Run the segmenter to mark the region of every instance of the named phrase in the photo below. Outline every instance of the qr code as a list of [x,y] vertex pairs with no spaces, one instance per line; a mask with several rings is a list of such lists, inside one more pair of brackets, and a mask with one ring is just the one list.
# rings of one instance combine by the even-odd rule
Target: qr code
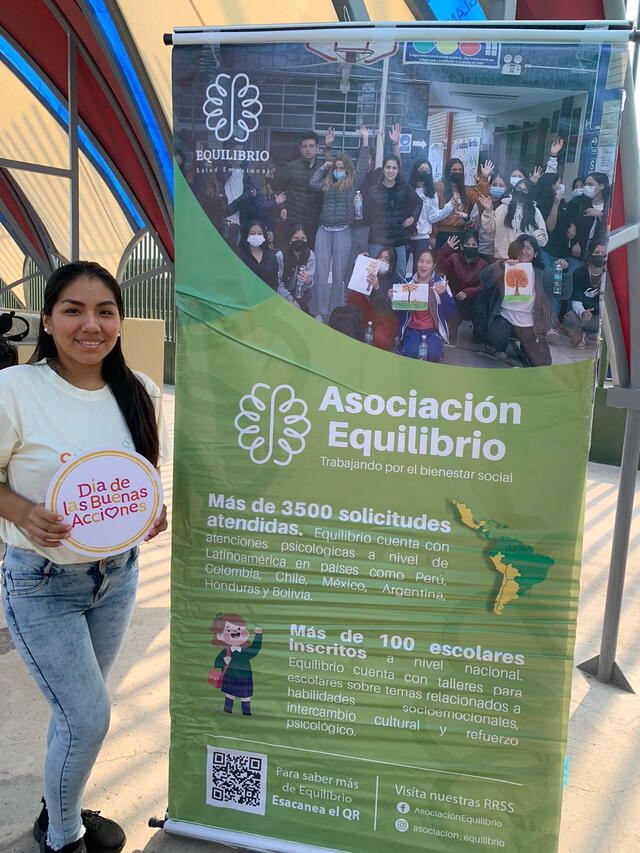
[[231,750],[208,746],[207,761],[207,804],[218,807],[228,808],[261,815],[265,815],[266,795],[267,755],[256,753]]

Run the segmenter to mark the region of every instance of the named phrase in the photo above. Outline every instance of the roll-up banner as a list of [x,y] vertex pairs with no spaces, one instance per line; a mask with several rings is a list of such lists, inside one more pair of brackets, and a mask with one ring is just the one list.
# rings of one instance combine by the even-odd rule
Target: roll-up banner
[[341,41],[319,29],[281,37],[276,30],[210,33],[173,51],[175,159],[176,281],[180,331],[177,369],[171,658],[171,749],[167,830],[267,851],[557,851],[580,567],[585,480],[608,217],[628,47],[606,32],[559,32],[540,41],[403,41],[371,27]]

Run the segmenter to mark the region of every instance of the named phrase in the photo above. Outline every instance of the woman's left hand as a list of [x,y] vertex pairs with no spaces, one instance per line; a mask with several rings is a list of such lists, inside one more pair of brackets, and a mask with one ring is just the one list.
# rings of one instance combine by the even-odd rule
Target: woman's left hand
[[446,281],[442,281],[440,282],[434,283],[433,288],[436,293],[441,294],[445,292],[447,286]]
[[156,519],[144,541],[148,541],[152,539],[160,533],[167,529],[168,525],[167,518],[167,510],[166,505],[163,505],[161,513]]
[[461,301],[465,300],[467,297],[466,293],[463,291],[459,291],[455,296],[456,300]]
[[595,217],[601,219],[603,215],[603,211],[598,210],[592,207],[589,207],[584,212],[584,216],[591,217]]
[[413,225],[415,221],[413,217],[408,217],[410,218],[405,219],[403,223],[402,222],[403,228],[407,228]]

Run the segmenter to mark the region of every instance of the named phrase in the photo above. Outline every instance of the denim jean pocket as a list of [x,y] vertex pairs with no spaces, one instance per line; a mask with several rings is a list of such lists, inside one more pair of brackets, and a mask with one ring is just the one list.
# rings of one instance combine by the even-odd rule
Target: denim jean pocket
[[9,595],[29,595],[39,590],[47,584],[53,569],[53,562],[33,551],[8,547],[4,562],[4,572],[7,591]]

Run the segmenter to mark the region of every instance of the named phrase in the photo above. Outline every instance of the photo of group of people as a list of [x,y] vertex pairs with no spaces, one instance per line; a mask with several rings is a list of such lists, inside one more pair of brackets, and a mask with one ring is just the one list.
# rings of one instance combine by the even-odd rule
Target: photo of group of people
[[[284,133],[277,126],[294,119],[273,115],[272,128],[255,131],[256,140],[230,141],[224,163],[202,153],[212,148],[210,134],[193,139],[193,150],[181,165],[204,209],[228,245],[259,278],[303,313],[366,344],[410,358],[466,366],[497,367],[543,366],[592,356],[598,341],[601,285],[604,273],[611,188],[603,157],[589,161],[579,154],[586,141],[586,123],[575,120],[582,107],[595,109],[595,93],[571,91],[570,124],[562,122],[563,92],[551,93],[549,114],[536,128],[536,146],[519,161],[496,158],[522,155],[526,146],[490,144],[491,135],[477,140],[475,161],[451,155],[456,146],[450,135],[437,147],[429,146],[430,109],[425,92],[431,88],[440,93],[448,75],[441,68],[401,64],[393,57],[409,88],[423,84],[413,102],[425,106],[421,124],[426,130],[420,143],[415,143],[416,114],[409,129],[397,120],[385,125],[382,118],[407,118],[399,109],[385,111],[381,94],[361,82],[358,99],[348,101],[355,79],[345,85],[346,62],[324,63],[336,86],[335,112],[326,106],[325,117],[337,123]],[[287,87],[285,79],[264,73],[250,75],[255,91]],[[349,68],[352,79],[360,72],[365,82],[380,81],[380,68]],[[249,162],[251,149],[264,145],[269,159]],[[215,59],[233,65],[233,48],[224,47]],[[493,117],[494,141],[501,126],[510,116]],[[427,82],[435,70],[441,75],[437,87]],[[337,106],[345,94],[343,116]],[[364,94],[378,102],[368,107]]]

